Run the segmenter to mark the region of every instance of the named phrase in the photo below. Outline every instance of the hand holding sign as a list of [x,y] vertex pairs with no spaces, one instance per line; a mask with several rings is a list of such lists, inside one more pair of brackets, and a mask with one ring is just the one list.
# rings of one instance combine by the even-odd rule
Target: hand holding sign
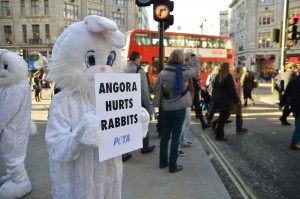
[[100,132],[99,128],[100,124],[99,119],[96,115],[95,111],[85,113],[81,121],[81,123],[84,128],[84,132],[80,141],[82,143],[88,146],[92,146],[96,147],[99,146],[101,137],[100,136]]
[[145,108],[142,107],[141,110],[141,118],[142,128],[143,138],[145,138],[147,134],[148,130],[148,126],[150,121],[150,116]]

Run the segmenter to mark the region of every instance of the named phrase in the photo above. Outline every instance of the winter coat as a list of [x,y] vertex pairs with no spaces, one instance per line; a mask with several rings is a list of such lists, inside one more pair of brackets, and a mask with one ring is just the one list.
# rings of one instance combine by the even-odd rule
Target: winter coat
[[280,104],[278,104],[282,107],[287,102],[285,101],[289,101],[290,103],[293,114],[296,115],[300,114],[300,76],[297,76],[291,80],[290,81],[288,84],[283,96],[280,101]]
[[254,86],[254,82],[255,76],[254,78],[254,73],[250,71],[245,71],[242,76],[241,79],[241,86],[242,86],[244,90],[253,90]]
[[157,87],[160,83],[163,87],[163,92],[168,95],[164,95],[162,99],[161,106],[162,110],[166,111],[173,110],[180,110],[191,106],[192,104],[192,100],[190,92],[188,91],[187,90],[189,83],[189,79],[197,75],[199,68],[198,58],[194,55],[192,58],[192,66],[190,67],[186,65],[183,66],[182,73],[183,81],[184,81],[183,85],[182,94],[184,93],[184,95],[176,95],[174,91],[175,82],[176,66],[177,65],[166,65],[164,70],[160,72],[156,81],[154,85],[153,86],[153,90],[156,90]]
[[287,70],[282,74],[282,78],[284,81],[284,90],[286,89],[288,84],[290,80],[296,76],[295,72],[291,70]]
[[142,69],[137,70],[138,68],[138,66],[134,63],[131,61],[129,61],[127,67],[124,68],[124,73],[139,73],[141,78],[141,89],[142,103],[143,107],[147,110],[150,115],[151,113],[151,107],[150,109],[151,104],[149,88],[149,84],[148,81],[147,76],[144,70]]
[[215,79],[213,86],[214,92],[215,92],[214,101],[215,104],[220,111],[230,111],[232,108],[233,103],[239,103],[239,100],[238,95],[234,87],[234,80],[232,75],[230,74],[220,83],[219,81],[220,75],[218,74]]
[[95,105],[89,98],[82,96],[77,93],[70,94],[62,91],[52,97],[48,122],[45,137],[49,153],[50,171],[50,175],[52,182],[52,188],[53,198],[58,199],[114,199],[121,199],[121,194],[122,174],[123,170],[122,161],[120,156],[101,162],[99,160],[98,148],[85,145],[80,142],[82,136],[84,132],[81,121],[84,114],[95,110]]

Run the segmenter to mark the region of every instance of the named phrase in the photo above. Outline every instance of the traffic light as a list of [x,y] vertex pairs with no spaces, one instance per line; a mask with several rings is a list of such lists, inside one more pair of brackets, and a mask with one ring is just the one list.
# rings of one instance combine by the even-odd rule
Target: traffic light
[[272,28],[271,37],[271,41],[278,43],[280,42],[280,29],[276,28],[274,28],[273,30]]
[[[296,25],[299,19],[297,18],[293,15],[292,14],[288,22],[287,33],[287,38],[288,40],[292,40],[293,43],[296,40],[300,39],[300,35],[299,37],[300,31],[300,27]],[[291,41],[287,42],[290,43],[291,43]]]
[[153,2],[153,0],[136,0],[136,5],[140,7],[145,7],[151,5]]
[[173,12],[174,6],[174,2],[169,0],[153,0],[153,12],[154,20],[160,22],[164,22],[165,28],[165,29],[172,25],[173,25],[174,21],[174,17],[175,16],[171,15],[172,10]]

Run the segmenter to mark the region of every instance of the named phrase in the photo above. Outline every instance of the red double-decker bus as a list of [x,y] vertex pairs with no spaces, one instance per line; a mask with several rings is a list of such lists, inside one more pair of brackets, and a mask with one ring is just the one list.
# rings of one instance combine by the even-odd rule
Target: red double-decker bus
[[[201,80],[199,85],[205,86],[206,79],[215,66],[220,66],[222,62],[229,62],[233,68],[234,62],[234,48],[232,37],[222,36],[202,35],[185,33],[165,32],[164,35],[164,62],[166,62],[169,56],[174,49],[181,49],[185,52],[194,52],[199,57],[200,69],[199,71]],[[159,33],[156,31],[134,29],[125,33],[126,39],[126,44],[122,51],[122,58],[127,61],[130,51],[137,51],[142,55],[141,63],[142,67],[149,66],[149,70],[148,73],[151,86],[156,79],[159,72]]]

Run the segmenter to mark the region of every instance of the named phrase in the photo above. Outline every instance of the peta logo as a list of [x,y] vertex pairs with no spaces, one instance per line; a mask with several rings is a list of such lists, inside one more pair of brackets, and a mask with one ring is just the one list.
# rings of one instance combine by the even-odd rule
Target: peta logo
[[118,137],[114,138],[114,141],[113,146],[124,144],[130,142],[130,135],[128,134],[126,135],[125,135]]

